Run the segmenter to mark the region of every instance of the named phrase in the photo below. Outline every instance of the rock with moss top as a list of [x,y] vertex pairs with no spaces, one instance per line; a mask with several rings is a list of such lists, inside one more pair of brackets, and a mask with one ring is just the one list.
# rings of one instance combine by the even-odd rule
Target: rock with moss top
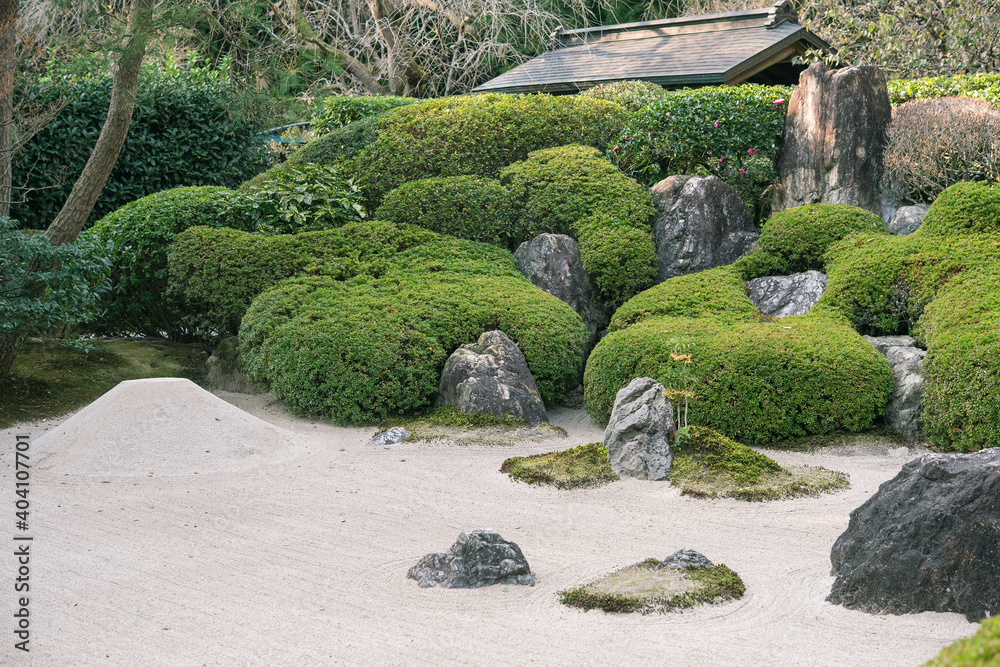
[[617,393],[610,420],[605,432],[604,444],[608,451],[608,460],[617,475],[647,480],[666,480],[671,470],[672,458],[670,443],[675,437],[676,431],[673,423],[671,404],[665,398],[663,385],[650,378],[636,378]]
[[499,418],[512,417],[531,424],[548,421],[548,417],[534,378],[518,346],[501,331],[497,330],[483,333],[475,344],[464,344],[447,359],[441,378],[436,406],[455,406],[464,414],[489,414]]
[[497,584],[534,586],[535,579],[525,558],[517,544],[506,540],[492,530],[464,530],[447,553],[429,553],[407,572],[408,578],[415,579],[421,587],[464,588],[476,588]]
[[659,183],[650,191],[661,214],[654,225],[657,260],[656,282],[732,263],[751,250],[759,235],[746,206],[732,186],[714,176],[703,178],[684,176],[673,176]]
[[747,285],[750,300],[762,314],[777,318],[801,315],[808,313],[822,295],[827,283],[827,277],[819,271],[811,270],[791,275],[757,278],[749,281]]

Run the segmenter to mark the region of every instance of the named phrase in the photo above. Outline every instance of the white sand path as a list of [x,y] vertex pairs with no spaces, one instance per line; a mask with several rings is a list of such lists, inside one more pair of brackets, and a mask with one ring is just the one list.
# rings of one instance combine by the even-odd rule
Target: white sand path
[[[768,452],[781,463],[821,465],[851,473],[852,489],[823,497],[763,503],[690,499],[663,483],[626,480],[599,489],[564,491],[515,483],[497,471],[505,457],[556,450],[602,439],[602,430],[580,411],[556,410],[551,416],[570,436],[509,447],[460,446],[428,441],[366,449],[372,429],[345,428],[292,416],[265,397],[219,393],[222,398],[300,437],[305,445],[252,468],[215,461],[199,474],[70,475],[56,467],[31,471],[31,653],[14,651],[14,549],[0,559],[0,664],[77,665],[537,664],[548,665],[918,665],[945,645],[978,629],[958,614],[875,616],[832,605],[824,601],[831,585],[829,549],[847,524],[849,514],[917,452],[843,455]],[[556,592],[651,556],[662,557],[689,546],[738,571],[748,587],[742,600],[680,613],[644,616],[584,612],[558,604]],[[447,550],[462,529],[491,528],[520,545],[538,581],[535,587],[497,586],[475,590],[421,589],[404,574],[426,552]],[[9,546],[15,533],[13,446],[16,433],[38,438],[58,423],[53,421],[0,431],[0,494],[8,513],[2,534]],[[196,428],[187,434],[191,444],[204,441]],[[208,441],[179,451],[212,450]]]

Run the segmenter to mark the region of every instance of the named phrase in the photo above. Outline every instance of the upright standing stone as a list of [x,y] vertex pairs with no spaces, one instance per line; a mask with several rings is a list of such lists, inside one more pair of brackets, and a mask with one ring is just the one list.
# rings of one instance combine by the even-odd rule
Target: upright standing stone
[[891,107],[884,74],[878,68],[867,66],[830,71],[821,63],[815,63],[802,73],[798,85],[790,97],[782,149],[778,161],[778,182],[771,209],[776,212],[797,206],[823,202],[850,204],[882,215],[882,197],[880,187],[888,125],[891,119]]
[[665,480],[670,473],[672,462],[672,455],[669,444],[676,433],[673,422],[671,405],[664,395],[664,387],[651,378],[636,378],[626,387],[617,392],[613,409],[605,434],[604,442],[612,468],[618,475],[648,480]]

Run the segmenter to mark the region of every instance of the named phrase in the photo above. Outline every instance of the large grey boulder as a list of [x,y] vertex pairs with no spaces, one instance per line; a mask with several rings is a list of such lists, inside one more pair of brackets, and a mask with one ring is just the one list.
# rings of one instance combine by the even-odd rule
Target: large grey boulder
[[457,406],[461,412],[469,414],[489,414],[499,417],[513,417],[531,423],[549,421],[534,378],[523,355],[514,342],[500,330],[483,333],[475,344],[464,344],[446,360],[440,383],[436,406]]
[[891,106],[884,74],[878,68],[866,66],[829,71],[821,62],[808,67],[800,76],[799,84],[791,94],[785,123],[784,142],[778,158],[778,179],[771,209],[776,212],[797,206],[821,202],[850,204],[882,216],[882,196],[880,186]]
[[925,383],[922,368],[926,351],[917,348],[915,339],[908,336],[891,336],[875,337],[865,336],[887,360],[893,371],[894,379],[893,395],[885,409],[885,419],[887,426],[910,442],[920,442],[924,440],[921,421]]
[[828,601],[865,612],[901,614],[929,611],[962,613],[973,623],[1000,611],[1000,448],[992,448],[973,454],[927,454],[906,464],[895,478],[882,484],[877,493],[851,514],[848,529],[837,539],[830,554],[835,580]]
[[503,539],[498,533],[488,530],[463,531],[447,553],[429,553],[408,570],[407,576],[418,581],[420,587],[439,586],[445,588],[477,588],[495,584],[534,585],[535,581],[528,564],[517,544]]
[[751,250],[759,235],[745,205],[734,188],[717,177],[672,176],[655,185],[650,191],[660,214],[654,225],[654,237],[657,255],[657,283],[672,277],[689,274],[732,263]]
[[787,276],[762,277],[748,281],[749,298],[762,314],[778,318],[806,314],[821,296],[827,284],[827,276],[819,271],[811,270]]
[[566,235],[545,233],[521,244],[514,254],[518,268],[533,284],[568,304],[580,315],[589,332],[588,350],[598,342],[600,332],[606,328],[610,320],[610,315],[588,273],[583,267],[578,244],[574,239]]
[[670,444],[674,439],[676,432],[673,422],[671,405],[664,395],[664,387],[651,378],[636,378],[627,386],[617,392],[610,420],[605,432],[604,443],[608,451],[608,458],[613,470],[619,475],[648,480],[665,480],[671,471],[672,459]]
[[892,234],[899,235],[907,235],[916,231],[920,226],[930,207],[923,204],[916,204],[918,205],[904,206],[897,209],[887,225],[888,229]]

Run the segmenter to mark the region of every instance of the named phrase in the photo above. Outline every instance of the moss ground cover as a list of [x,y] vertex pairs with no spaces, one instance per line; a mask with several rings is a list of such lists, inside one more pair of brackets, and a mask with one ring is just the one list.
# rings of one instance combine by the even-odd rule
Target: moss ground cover
[[738,574],[724,565],[705,567],[689,567],[679,570],[665,567],[656,559],[651,558],[613,573],[586,585],[559,592],[560,603],[586,610],[600,609],[608,613],[640,613],[667,612],[705,604],[718,603],[741,598],[745,592],[745,586]]
[[618,475],[613,471],[607,458],[607,450],[602,443],[592,443],[562,451],[525,457],[513,457],[505,460],[499,471],[507,474],[514,480],[521,481],[531,484],[547,484],[562,489],[599,486],[619,479]]
[[995,667],[1000,664],[1000,617],[992,617],[983,621],[979,630],[971,637],[959,640],[944,649],[933,659],[926,663],[924,667]]

